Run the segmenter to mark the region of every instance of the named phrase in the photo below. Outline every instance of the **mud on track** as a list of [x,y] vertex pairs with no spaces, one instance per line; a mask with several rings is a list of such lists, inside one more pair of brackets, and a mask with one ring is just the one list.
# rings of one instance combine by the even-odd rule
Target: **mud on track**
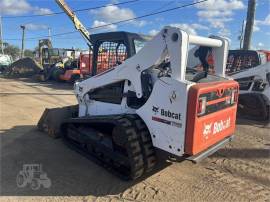
[[[270,201],[270,126],[246,120],[238,120],[237,129],[234,141],[199,164],[194,164],[188,161],[176,162],[162,162],[147,178],[133,182],[123,182],[95,164],[69,149],[58,139],[53,139],[38,131],[35,126],[45,107],[54,107],[75,104],[76,100],[72,93],[72,86],[60,83],[37,83],[27,80],[0,79],[0,108],[1,112],[0,121],[0,152],[1,158],[0,201],[58,201],[62,200],[69,201],[189,201]],[[43,169],[51,180],[52,184],[49,189],[41,188],[34,191],[28,186],[20,189],[16,183],[16,177],[24,164],[32,164],[34,163],[42,164]]]

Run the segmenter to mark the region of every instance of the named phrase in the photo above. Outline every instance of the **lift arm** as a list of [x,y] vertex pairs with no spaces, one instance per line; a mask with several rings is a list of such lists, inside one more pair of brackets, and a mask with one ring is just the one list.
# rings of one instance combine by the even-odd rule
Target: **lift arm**
[[75,27],[81,34],[86,41],[90,48],[91,46],[90,33],[88,31],[80,21],[75,14],[67,4],[64,0],[55,0],[56,2],[62,10],[66,13],[73,23]]

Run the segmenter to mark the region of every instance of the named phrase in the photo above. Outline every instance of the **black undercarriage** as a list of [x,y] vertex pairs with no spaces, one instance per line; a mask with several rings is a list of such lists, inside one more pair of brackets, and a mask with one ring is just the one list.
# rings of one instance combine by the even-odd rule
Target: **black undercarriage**
[[80,118],[73,118],[62,124],[61,129],[62,139],[73,149],[94,161],[105,168],[109,170],[121,178],[127,180],[136,179],[152,169],[157,161],[149,132],[143,121],[136,115],[126,115],[95,116]]
[[254,120],[263,121],[269,121],[270,119],[270,107],[267,103],[263,94],[257,93],[248,93],[244,94],[240,94],[238,102],[238,116]]

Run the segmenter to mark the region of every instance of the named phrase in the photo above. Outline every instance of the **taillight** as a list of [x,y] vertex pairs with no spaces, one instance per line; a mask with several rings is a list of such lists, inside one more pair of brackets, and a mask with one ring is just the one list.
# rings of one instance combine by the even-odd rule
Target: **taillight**
[[200,97],[198,101],[198,105],[197,112],[198,116],[203,115],[205,113],[206,109],[206,97]]

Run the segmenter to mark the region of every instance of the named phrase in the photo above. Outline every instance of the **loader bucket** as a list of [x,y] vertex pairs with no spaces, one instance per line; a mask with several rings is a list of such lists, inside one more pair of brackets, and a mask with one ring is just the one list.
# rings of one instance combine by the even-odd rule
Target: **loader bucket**
[[70,106],[55,108],[50,108],[52,109],[46,108],[37,124],[38,129],[41,131],[48,133],[48,135],[54,138],[57,138],[61,136],[60,129],[62,123],[70,118],[77,117],[78,111],[78,105],[74,105]]

